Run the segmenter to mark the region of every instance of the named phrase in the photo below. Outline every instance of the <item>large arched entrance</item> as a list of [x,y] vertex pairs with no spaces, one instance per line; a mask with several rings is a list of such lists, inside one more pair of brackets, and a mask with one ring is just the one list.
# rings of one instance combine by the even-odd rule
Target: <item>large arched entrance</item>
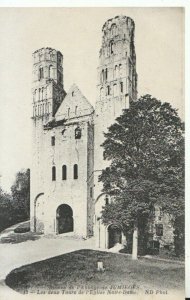
[[122,231],[120,225],[113,224],[109,225],[109,226],[107,230],[108,230],[108,248],[110,248],[114,247],[115,244],[123,242],[122,241]]
[[57,230],[57,234],[67,233],[68,232],[72,232],[73,230],[73,213],[72,209],[69,205],[63,204],[59,206],[56,211],[56,216]]

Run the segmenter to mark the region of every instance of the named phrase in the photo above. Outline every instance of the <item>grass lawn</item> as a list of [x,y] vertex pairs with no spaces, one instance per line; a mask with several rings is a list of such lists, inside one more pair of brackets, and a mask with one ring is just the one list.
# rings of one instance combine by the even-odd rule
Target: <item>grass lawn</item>
[[[10,287],[21,293],[28,291],[32,291],[63,290],[67,291],[70,287],[74,290],[80,289],[83,285],[88,289],[93,289],[93,287],[100,289],[111,288],[111,286],[127,286],[126,288],[135,284],[137,286],[141,289],[149,288],[166,290],[177,289],[179,290],[184,290],[184,266],[180,264],[157,261],[153,261],[144,259],[140,259],[137,261],[133,261],[128,257],[124,255],[92,250],[81,250],[51,258],[46,260],[21,267],[10,272],[6,279],[6,284]],[[97,272],[97,261],[102,261],[105,268],[105,272]]]

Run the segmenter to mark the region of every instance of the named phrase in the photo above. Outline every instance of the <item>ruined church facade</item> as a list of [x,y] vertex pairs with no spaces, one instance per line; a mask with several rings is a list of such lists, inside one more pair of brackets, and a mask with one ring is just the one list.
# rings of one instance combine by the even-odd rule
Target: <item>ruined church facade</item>
[[111,200],[109,195],[102,193],[102,184],[98,180],[101,170],[107,166],[107,162],[103,158],[103,150],[101,145],[104,140],[104,133],[107,129],[124,110],[130,108],[130,103],[137,100],[137,83],[136,60],[134,38],[135,24],[131,18],[123,16],[117,16],[105,23],[102,28],[102,43],[99,55],[98,80],[97,87],[97,98],[95,108],[88,101],[77,86],[73,85],[67,93],[64,89],[63,55],[57,50],[50,48],[43,48],[33,52],[33,86],[32,90],[33,102],[33,110],[32,121],[33,125],[32,144],[31,197],[31,230],[48,235],[57,234],[73,235],[86,238],[94,236],[96,241],[96,246],[102,248],[111,248],[115,242],[123,243],[125,239],[119,226],[115,224],[104,226],[101,221],[101,215],[102,207]]

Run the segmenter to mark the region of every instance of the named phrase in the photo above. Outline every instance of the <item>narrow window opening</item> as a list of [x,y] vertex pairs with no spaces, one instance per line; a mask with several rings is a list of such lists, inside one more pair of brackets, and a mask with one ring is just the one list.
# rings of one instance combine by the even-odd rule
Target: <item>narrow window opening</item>
[[156,224],[156,235],[159,236],[163,236],[163,224]]
[[107,80],[108,76],[108,69],[106,67],[105,72],[105,80]]
[[39,89],[39,102],[41,99],[41,89]]
[[117,85],[115,83],[113,87],[114,89],[114,97],[117,96]]
[[110,86],[107,86],[107,95],[110,95]]
[[102,70],[101,75],[101,82],[104,82],[104,70]]
[[110,53],[113,54],[113,50],[114,44],[112,40],[110,43]]
[[62,180],[66,180],[67,178],[67,167],[68,166],[64,165],[62,167]]
[[54,146],[55,146],[55,136],[52,136],[51,139],[51,145]]
[[55,181],[56,179],[56,167],[54,165],[52,168],[52,181]]
[[49,78],[53,79],[54,75],[53,77],[54,74],[53,73],[53,66],[51,64],[49,67]]
[[109,204],[109,200],[108,195],[106,195],[105,200],[105,204],[108,205]]
[[118,66],[116,64],[115,69],[115,73],[114,71],[115,75],[114,73],[116,79],[118,76]]
[[78,106],[75,106],[75,115],[77,115]]
[[43,79],[44,77],[44,72],[43,67],[40,67],[39,70],[39,79]]
[[73,168],[74,175],[73,173],[73,175],[74,179],[78,179],[78,166],[76,163]]
[[123,82],[120,82],[120,90],[122,94],[123,92]]
[[103,87],[101,87],[100,92],[100,97],[103,98],[103,90],[104,92]]
[[75,130],[75,139],[80,139],[81,137],[81,128],[77,127]]

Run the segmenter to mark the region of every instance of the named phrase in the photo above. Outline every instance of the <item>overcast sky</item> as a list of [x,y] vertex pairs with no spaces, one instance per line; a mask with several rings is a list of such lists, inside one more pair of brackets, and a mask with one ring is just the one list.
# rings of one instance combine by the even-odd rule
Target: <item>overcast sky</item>
[[42,47],[51,47],[61,51],[64,56],[64,84],[66,92],[72,84],[76,83],[88,100],[94,105],[96,97],[98,54],[101,43],[101,28],[106,20],[120,14],[130,16],[135,22],[136,27],[135,34],[135,42],[137,59],[138,91],[139,96],[149,93],[161,100],[170,102],[175,108],[179,109],[179,114],[184,120],[184,72],[184,35],[184,11],[180,8],[65,8],[0,8],[0,131],[0,138],[1,142],[0,159],[1,186],[8,191],[13,182],[16,172],[31,165],[31,118],[32,113],[31,106],[32,99],[31,95],[32,77],[32,52]]

